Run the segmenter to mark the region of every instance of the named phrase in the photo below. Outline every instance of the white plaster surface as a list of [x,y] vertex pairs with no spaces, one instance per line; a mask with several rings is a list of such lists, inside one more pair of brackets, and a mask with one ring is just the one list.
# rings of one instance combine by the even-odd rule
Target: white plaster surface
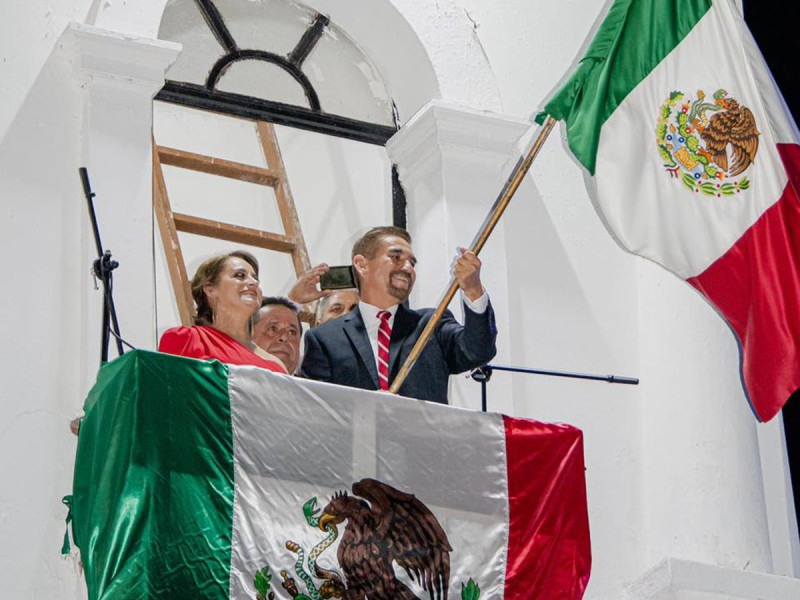
[[[797,540],[779,428],[757,425],[740,386],[736,344],[724,324],[690,288],[655,266],[621,252],[603,228],[588,199],[581,172],[567,154],[557,128],[505,214],[502,235],[487,246],[486,274],[508,282],[501,321],[508,341],[500,356],[512,365],[641,377],[640,387],[496,373],[489,402],[515,416],[572,423],[584,430],[594,561],[587,599],[617,600],[650,577],[666,557],[699,566],[679,572],[708,574],[719,588],[677,587],[674,578],[645,598],[705,600],[728,598],[789,598],[794,580],[765,579],[751,570],[797,576]],[[132,82],[89,81],[75,71],[74,54],[56,43],[69,20],[87,20],[119,34],[151,39],[157,32],[164,0],[32,1],[4,6],[0,87],[0,247],[9,258],[0,306],[3,420],[0,457],[0,566],[2,598],[86,597],[75,563],[58,558],[65,513],[59,499],[69,491],[75,442],[67,430],[67,420],[77,413],[97,363],[99,297],[87,272],[94,252],[76,168],[89,159],[107,244],[121,260],[116,297],[125,325],[138,345],[153,347],[158,332],[178,319],[164,291],[164,269],[148,215],[150,110],[140,102],[148,92]],[[338,11],[338,22],[373,59],[398,103],[402,123],[431,99],[498,113],[501,120],[528,118],[565,75],[606,3],[599,0],[505,0],[369,0],[342,3],[314,0],[320,7]],[[351,241],[368,225],[390,222],[388,162],[383,150],[287,130],[278,131],[313,261],[345,262]],[[470,187],[469,152],[450,147],[431,150],[431,161],[442,176],[419,176],[408,196],[428,197],[429,204],[409,207],[420,232],[435,229],[419,211],[426,208],[448,216],[448,241],[461,238],[478,206],[494,202],[491,181],[501,181],[511,166],[495,158],[475,171],[486,174],[482,185]],[[236,198],[260,209],[241,209],[248,218],[271,222],[264,197],[235,191]],[[421,232],[414,242],[417,255],[444,256],[441,239]],[[271,290],[285,291],[291,277],[286,264],[268,267]],[[235,130],[221,151],[251,153],[245,132]],[[180,119],[156,133],[181,133]],[[431,305],[434,284],[418,302]]]
[[96,253],[77,167],[89,166],[105,248],[126,267],[115,274],[117,306],[122,333],[136,346],[150,347],[154,344],[152,286],[149,133],[152,95],[163,83],[163,72],[178,48],[156,42],[147,43],[83,27],[67,27],[0,144],[2,198],[2,251],[13,263],[0,307],[5,342],[0,352],[6,384],[2,393],[2,411],[7,416],[1,437],[3,485],[0,489],[0,520],[4,544],[0,560],[4,597],[84,596],[76,558],[58,558],[66,511],[59,499],[70,491],[75,439],[68,430],[68,421],[77,414],[99,364],[99,319],[102,294],[94,289],[89,270]]
[[638,580],[626,588],[620,596],[622,600],[791,600],[800,596],[800,583],[797,579],[748,571],[716,566],[668,557],[647,572]]
[[7,259],[2,293],[0,297],[0,320],[3,333],[0,356],[4,384],[0,393],[0,482],[0,567],[2,598],[85,597],[76,562],[59,558],[66,511],[60,499],[71,491],[71,474],[76,442],[66,425],[77,412],[87,389],[82,380],[84,370],[84,306],[86,302],[88,265],[84,244],[86,215],[77,174],[81,109],[79,91],[71,76],[69,43],[57,43],[52,54],[26,93],[22,109],[15,115],[0,144],[0,250]]
[[3,15],[0,24],[0,140],[6,136],[8,128],[17,116],[23,102],[38,79],[62,32],[71,21],[82,22],[89,10],[91,0],[32,0],[24,2],[3,3]]
[[410,21],[412,17],[405,15],[400,4],[391,1],[351,0],[344,2],[337,0],[309,0],[306,4],[321,13],[327,15],[353,37],[361,48],[375,62],[397,108],[400,125],[432,98],[440,98],[442,93],[434,57],[430,56],[425,43],[425,35],[417,30]]

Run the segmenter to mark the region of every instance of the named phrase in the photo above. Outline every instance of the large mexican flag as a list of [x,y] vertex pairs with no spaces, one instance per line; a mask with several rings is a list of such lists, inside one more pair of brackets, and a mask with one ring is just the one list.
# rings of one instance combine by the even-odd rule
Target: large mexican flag
[[104,365],[85,405],[74,474],[74,539],[80,550],[91,600],[153,599],[366,598],[371,599],[425,598],[578,600],[589,579],[590,555],[581,431],[574,428],[469,411],[389,395],[300,380],[258,369],[137,351]]
[[770,420],[800,385],[800,154],[797,130],[745,24],[729,0],[616,0],[572,76],[545,107],[539,121],[547,114],[565,121],[569,148],[593,177],[592,199],[611,233],[625,249],[661,264],[702,292],[729,324],[741,345],[743,376],[751,404],[761,420]]

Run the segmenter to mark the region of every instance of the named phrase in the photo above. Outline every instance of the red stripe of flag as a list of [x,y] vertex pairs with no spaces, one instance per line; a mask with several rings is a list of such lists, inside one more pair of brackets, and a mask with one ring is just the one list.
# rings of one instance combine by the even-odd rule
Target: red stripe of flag
[[504,417],[508,479],[509,513],[508,547],[504,599],[509,600],[578,600],[582,597],[589,579],[591,564],[591,553],[585,481],[582,431],[568,425],[547,424]]
[[788,176],[788,182],[781,197],[741,237],[732,247],[701,274],[687,281],[703,293],[729,323],[737,336],[741,347],[742,371],[752,407],[760,419],[765,422],[777,414],[792,393],[800,387],[800,197],[800,146],[793,144],[779,144],[778,149]]

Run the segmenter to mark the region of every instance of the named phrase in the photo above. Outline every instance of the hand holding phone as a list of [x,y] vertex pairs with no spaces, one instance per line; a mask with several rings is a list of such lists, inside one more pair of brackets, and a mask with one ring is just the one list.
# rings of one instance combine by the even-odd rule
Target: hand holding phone
[[329,267],[328,271],[320,276],[320,288],[324,290],[346,289],[356,287],[355,279],[353,274],[352,267],[348,266],[337,266]]
[[321,276],[328,272],[329,268],[326,263],[320,263],[307,271],[300,275],[297,281],[291,289],[288,294],[289,299],[298,304],[306,304],[317,300],[328,294],[328,292],[322,291],[318,288]]

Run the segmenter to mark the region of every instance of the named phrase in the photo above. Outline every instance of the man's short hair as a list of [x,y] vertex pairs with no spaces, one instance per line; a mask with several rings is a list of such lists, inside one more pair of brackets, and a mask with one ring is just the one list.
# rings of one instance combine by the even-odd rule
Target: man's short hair
[[[351,260],[357,255],[361,255],[368,259],[374,258],[381,244],[382,237],[396,236],[411,244],[412,242],[410,234],[405,229],[394,226],[378,226],[369,230],[364,234],[354,243],[351,254]],[[361,285],[360,276],[357,269],[353,268],[353,272],[357,289],[360,293]]]
[[403,239],[410,244],[412,243],[411,236],[405,229],[394,226],[379,226],[369,230],[356,241],[352,249],[351,259],[357,255],[362,255],[369,259],[374,258],[383,237],[394,236]]
[[[298,325],[302,332],[302,324],[299,317],[299,307],[287,297],[277,296],[271,296],[262,298],[261,308],[273,305],[278,305],[283,306],[291,310],[296,316],[298,321]],[[258,321],[258,311],[254,317],[254,323]]]

